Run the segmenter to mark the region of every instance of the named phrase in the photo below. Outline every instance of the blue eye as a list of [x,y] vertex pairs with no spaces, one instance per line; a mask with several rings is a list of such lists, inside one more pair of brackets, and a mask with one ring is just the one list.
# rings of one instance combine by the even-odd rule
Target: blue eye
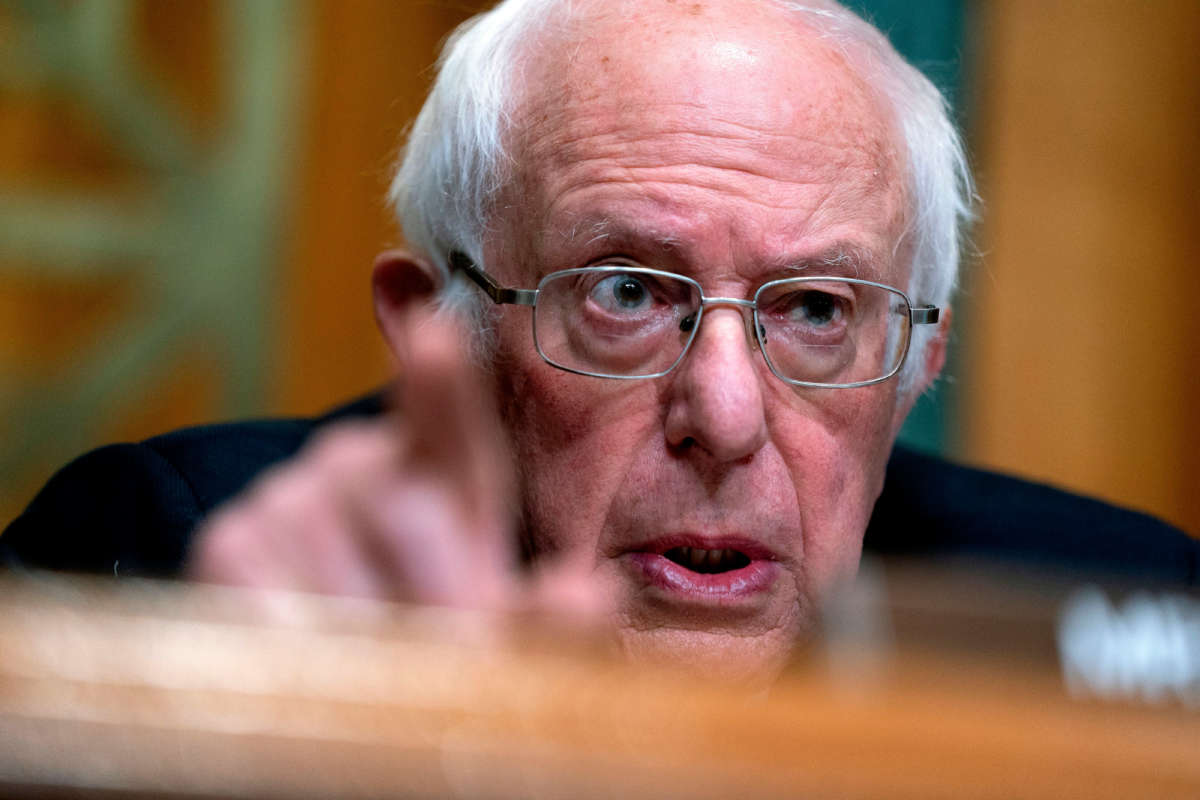
[[807,291],[800,293],[793,308],[793,313],[805,322],[815,326],[825,326],[835,321],[839,313],[839,307],[837,298],[828,293],[820,291]]
[[595,284],[591,292],[591,297],[602,307],[611,311],[635,311],[644,310],[653,300],[651,292],[642,279],[634,275],[620,273],[606,276]]

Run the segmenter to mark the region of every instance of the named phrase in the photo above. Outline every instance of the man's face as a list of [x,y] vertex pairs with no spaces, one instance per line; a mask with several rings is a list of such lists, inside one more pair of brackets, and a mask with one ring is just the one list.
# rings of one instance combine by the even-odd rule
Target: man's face
[[[620,259],[692,276],[709,296],[751,298],[758,285],[776,278],[837,272],[902,287],[908,283],[901,234],[906,224],[902,166],[890,124],[879,103],[813,35],[770,10],[639,3],[636,16],[592,20],[583,42],[547,46],[526,74],[539,91],[519,107],[514,155],[523,168],[487,244],[486,266],[509,285],[532,287],[548,272]],[[771,374],[735,307],[711,306],[685,360],[667,377],[633,382],[572,375],[545,365],[534,349],[529,310],[510,306],[499,312],[499,399],[519,464],[526,531],[537,558],[571,558],[616,599],[621,642],[633,654],[668,654],[733,674],[775,666],[810,625],[823,592],[857,568],[863,533],[882,483],[887,455],[908,403],[897,403],[897,381],[853,390],[790,387]],[[740,552],[750,565],[710,575],[691,569],[694,550]],[[826,262],[851,255],[840,267]]]

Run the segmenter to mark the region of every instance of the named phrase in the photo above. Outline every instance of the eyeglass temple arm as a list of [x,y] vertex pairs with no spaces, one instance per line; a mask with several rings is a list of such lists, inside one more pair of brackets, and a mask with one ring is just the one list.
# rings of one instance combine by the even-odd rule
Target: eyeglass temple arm
[[916,325],[921,324],[934,324],[939,321],[940,311],[939,307],[929,305],[910,308],[910,316],[912,324]]
[[463,272],[488,295],[495,304],[505,304],[534,305],[537,294],[536,290],[527,290],[502,287],[488,274],[476,266],[472,259],[460,251],[454,251],[449,254],[449,261],[452,268]]

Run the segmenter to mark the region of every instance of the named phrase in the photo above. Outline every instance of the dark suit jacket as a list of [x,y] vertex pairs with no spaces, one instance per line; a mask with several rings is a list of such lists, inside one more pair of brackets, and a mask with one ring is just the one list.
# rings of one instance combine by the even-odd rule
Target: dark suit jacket
[[[336,419],[380,413],[380,397],[370,396],[316,419],[267,420],[189,428],[134,444],[111,445],[88,453],[60,470],[0,538],[0,562],[55,569],[163,576],[176,574],[186,559],[189,538],[196,524],[218,505],[239,492],[263,469],[296,453],[316,429]],[[885,485],[866,535],[865,549],[881,554],[943,558],[959,557],[1022,562],[1044,567],[1099,572],[1164,583],[1200,585],[1200,542],[1153,518],[1037,484],[960,466],[897,446],[890,461]]]

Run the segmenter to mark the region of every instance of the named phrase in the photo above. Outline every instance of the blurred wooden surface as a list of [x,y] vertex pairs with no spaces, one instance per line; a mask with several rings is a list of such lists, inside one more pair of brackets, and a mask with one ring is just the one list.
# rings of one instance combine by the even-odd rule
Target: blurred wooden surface
[[1200,536],[1200,315],[1195,311],[1200,293],[1200,150],[1200,5],[1193,0],[1088,3],[1019,0],[977,5],[979,45],[974,123],[983,223],[977,236],[983,257],[960,304],[966,309],[960,377],[966,399],[963,455],[972,462],[1020,473],[1156,513]]
[[[996,594],[997,584],[942,585],[922,573],[890,575],[892,632],[881,641],[833,639],[806,652],[767,696],[655,666],[634,667],[612,660],[595,640],[576,646],[561,632],[543,636],[468,614],[372,606],[310,597],[273,597],[273,622],[248,624],[249,609],[263,599],[219,589],[125,583],[0,580],[0,796],[199,797],[554,797],[1055,798],[1194,798],[1200,794],[1200,711],[1070,699],[1063,691],[1053,654],[1040,647],[1056,612],[1045,596]],[[966,619],[962,601],[974,620],[956,634],[942,623]]]

